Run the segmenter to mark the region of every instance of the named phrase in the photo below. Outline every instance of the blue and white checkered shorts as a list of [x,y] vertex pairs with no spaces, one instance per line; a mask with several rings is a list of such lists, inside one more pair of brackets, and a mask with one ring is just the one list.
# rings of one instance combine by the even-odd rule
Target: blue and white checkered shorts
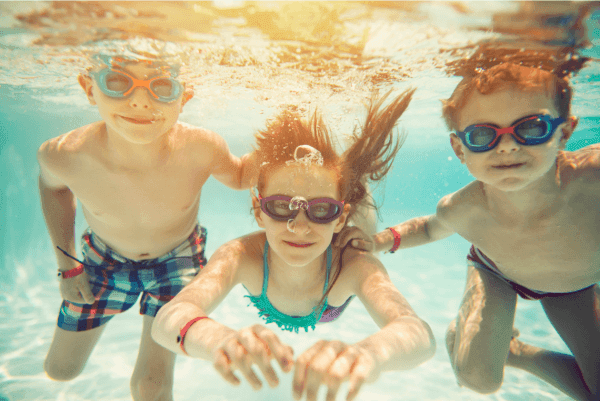
[[192,233],[184,242],[168,253],[158,258],[136,261],[121,256],[100,240],[89,228],[82,236],[82,250],[85,270],[90,278],[91,290],[97,300],[92,304],[81,304],[63,300],[58,317],[58,326],[67,331],[83,331],[98,327],[106,323],[117,314],[126,311],[134,305],[141,293],[140,314],[155,317],[160,308],[169,301],[189,283],[206,263],[204,253],[207,232],[204,227],[197,226]]

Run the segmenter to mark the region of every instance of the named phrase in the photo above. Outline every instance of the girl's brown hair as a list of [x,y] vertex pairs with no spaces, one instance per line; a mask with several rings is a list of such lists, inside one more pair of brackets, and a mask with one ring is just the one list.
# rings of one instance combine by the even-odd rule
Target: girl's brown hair
[[[340,157],[336,152],[331,135],[319,113],[315,112],[308,121],[302,119],[299,114],[288,108],[267,125],[266,129],[256,134],[256,152],[259,165],[258,192],[264,188],[268,174],[285,165],[286,161],[294,160],[294,152],[298,146],[308,145],[318,150],[323,158],[323,166],[336,172],[339,178],[338,182],[341,199],[352,206],[348,219],[352,217],[357,205],[362,202],[368,202],[373,207],[373,203],[367,200],[368,195],[366,187],[368,181],[379,181],[387,174],[397,153],[405,138],[405,134],[397,135],[394,129],[396,123],[408,106],[416,89],[409,89],[394,98],[384,108],[384,104],[390,96],[391,91],[378,99],[373,99],[368,107],[364,125],[353,132],[351,145]],[[340,253],[339,266],[319,304],[322,305],[339,276],[342,266]]]

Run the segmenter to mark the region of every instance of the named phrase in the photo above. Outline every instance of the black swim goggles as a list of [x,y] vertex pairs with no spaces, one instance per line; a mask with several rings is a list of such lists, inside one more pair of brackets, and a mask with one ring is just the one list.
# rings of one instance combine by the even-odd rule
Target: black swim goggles
[[308,201],[301,197],[292,197],[281,195],[275,195],[262,198],[258,193],[258,197],[262,211],[271,218],[278,221],[286,221],[293,220],[298,214],[300,209],[304,209],[309,220],[315,223],[324,224],[331,222],[340,217],[344,209],[344,201],[340,201],[330,198],[319,198]]
[[96,72],[90,72],[90,74],[95,80],[100,90],[109,97],[118,98],[124,98],[129,96],[138,87],[142,87],[147,89],[153,98],[161,102],[168,103],[172,102],[178,99],[183,90],[183,84],[167,75],[161,75],[150,78],[146,80],[140,80],[123,71],[110,68],[105,68]]
[[492,124],[477,124],[469,126],[463,131],[457,131],[456,134],[462,141],[465,146],[472,152],[484,152],[495,148],[499,142],[500,136],[506,134],[510,134],[517,143],[524,145],[537,145],[547,142],[552,136],[557,127],[566,120],[561,117],[554,118],[548,115],[533,115],[519,119],[506,128],[500,128]]

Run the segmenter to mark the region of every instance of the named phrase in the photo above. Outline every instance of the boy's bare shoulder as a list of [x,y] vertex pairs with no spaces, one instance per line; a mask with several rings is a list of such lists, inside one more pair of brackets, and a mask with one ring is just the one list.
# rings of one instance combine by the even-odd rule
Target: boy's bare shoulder
[[483,196],[482,183],[478,181],[474,181],[457,191],[441,198],[437,205],[436,212],[437,217],[443,221],[450,223],[462,219],[468,218],[483,202]]
[[176,142],[182,147],[189,148],[191,147],[197,149],[211,150],[221,146],[225,143],[224,139],[216,133],[210,130],[200,127],[195,126],[182,122],[177,122],[173,130],[176,134]]
[[73,166],[73,162],[83,155],[97,148],[98,134],[103,128],[104,122],[95,122],[46,141],[40,146],[37,153],[37,157],[42,167],[49,169],[55,173],[59,173],[62,169],[71,169]]
[[575,182],[589,184],[600,184],[600,144],[593,144],[578,150],[561,152],[558,156],[557,163],[560,173],[561,182],[566,183]]

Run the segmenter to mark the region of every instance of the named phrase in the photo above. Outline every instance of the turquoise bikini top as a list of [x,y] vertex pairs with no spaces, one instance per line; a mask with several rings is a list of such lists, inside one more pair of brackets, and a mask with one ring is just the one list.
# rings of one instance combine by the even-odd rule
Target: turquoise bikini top
[[[260,296],[246,295],[259,311],[259,316],[263,318],[266,323],[275,322],[282,330],[294,331],[298,334],[299,328],[304,328],[307,333],[310,326],[314,331],[316,323],[320,321],[324,311],[328,307],[326,297],[321,308],[318,312],[316,309],[318,307],[313,308],[313,312],[308,315],[302,316],[291,316],[278,311],[270,302],[267,297],[268,275],[268,242],[265,242],[264,253],[263,284]],[[324,294],[328,286],[329,277],[332,258],[331,244],[327,249],[327,264],[324,288],[323,292]],[[344,306],[348,303],[347,301]]]

